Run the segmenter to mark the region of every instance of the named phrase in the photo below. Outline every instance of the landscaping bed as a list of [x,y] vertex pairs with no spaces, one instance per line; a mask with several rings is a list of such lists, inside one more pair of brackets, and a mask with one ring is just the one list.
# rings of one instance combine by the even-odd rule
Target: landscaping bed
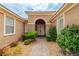
[[14,42],[12,43],[8,46],[3,49],[0,55],[3,56],[15,56],[23,54],[22,53],[22,49],[18,44],[18,42]]
[[37,34],[37,32],[26,32],[23,36],[23,40],[22,40],[24,43],[24,45],[27,45],[36,40]]
[[18,44],[18,42],[22,42],[24,46],[25,45],[28,45],[36,40],[37,34],[36,32],[27,32],[23,35],[23,39],[16,42],[14,42],[12,43],[1,51],[0,50],[0,55],[3,56],[18,56],[23,54],[23,50],[22,52],[23,48]]
[[74,55],[72,56],[78,56],[79,54],[79,26],[77,25],[71,25],[66,27],[62,30],[61,31],[58,35],[57,40],[58,45],[62,48],[62,50],[63,54],[68,56],[72,55],[70,56]]
[[53,41],[53,42],[57,42],[60,47],[61,47],[62,51],[60,51],[64,54],[62,55],[69,56],[79,56],[79,25],[73,25],[75,24],[71,25],[70,25],[61,30],[57,35],[56,27],[51,27],[48,32],[48,35],[46,37],[47,39],[46,40],[50,42]]

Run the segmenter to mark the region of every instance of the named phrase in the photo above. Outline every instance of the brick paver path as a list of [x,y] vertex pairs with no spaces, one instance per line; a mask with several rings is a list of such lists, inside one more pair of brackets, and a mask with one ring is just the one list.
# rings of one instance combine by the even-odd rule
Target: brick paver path
[[59,56],[63,55],[61,52],[61,50],[57,43],[55,42],[47,42],[45,38],[37,38],[36,41],[31,44],[27,45],[23,45],[21,42],[20,45],[23,49],[23,54],[21,55],[34,56]]

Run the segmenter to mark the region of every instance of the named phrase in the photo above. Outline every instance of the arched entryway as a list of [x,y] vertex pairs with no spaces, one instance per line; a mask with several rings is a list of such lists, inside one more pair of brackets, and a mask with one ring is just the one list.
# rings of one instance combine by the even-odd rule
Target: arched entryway
[[35,31],[37,31],[38,36],[45,36],[46,32],[45,27],[46,29],[45,21],[42,19],[38,19],[35,23]]

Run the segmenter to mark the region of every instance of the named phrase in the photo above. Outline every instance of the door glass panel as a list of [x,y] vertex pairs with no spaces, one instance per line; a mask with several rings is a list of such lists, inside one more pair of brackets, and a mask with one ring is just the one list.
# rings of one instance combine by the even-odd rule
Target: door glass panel
[[44,35],[44,24],[39,25],[41,26],[40,30],[41,28],[41,35]]
[[40,34],[40,25],[37,25],[37,32],[39,36]]
[[37,27],[37,31],[38,35],[44,35],[44,24],[38,24]]

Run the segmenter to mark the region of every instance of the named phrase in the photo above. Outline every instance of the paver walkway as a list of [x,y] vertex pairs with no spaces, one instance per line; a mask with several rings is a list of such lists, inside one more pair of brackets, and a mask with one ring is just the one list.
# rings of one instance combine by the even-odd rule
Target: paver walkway
[[45,38],[40,38],[42,37],[38,38],[37,37],[36,41],[29,45],[23,45],[21,42],[20,45],[23,49],[23,55],[32,56],[59,56],[60,55],[61,56],[62,55],[60,47],[58,46],[56,42],[47,42]]

